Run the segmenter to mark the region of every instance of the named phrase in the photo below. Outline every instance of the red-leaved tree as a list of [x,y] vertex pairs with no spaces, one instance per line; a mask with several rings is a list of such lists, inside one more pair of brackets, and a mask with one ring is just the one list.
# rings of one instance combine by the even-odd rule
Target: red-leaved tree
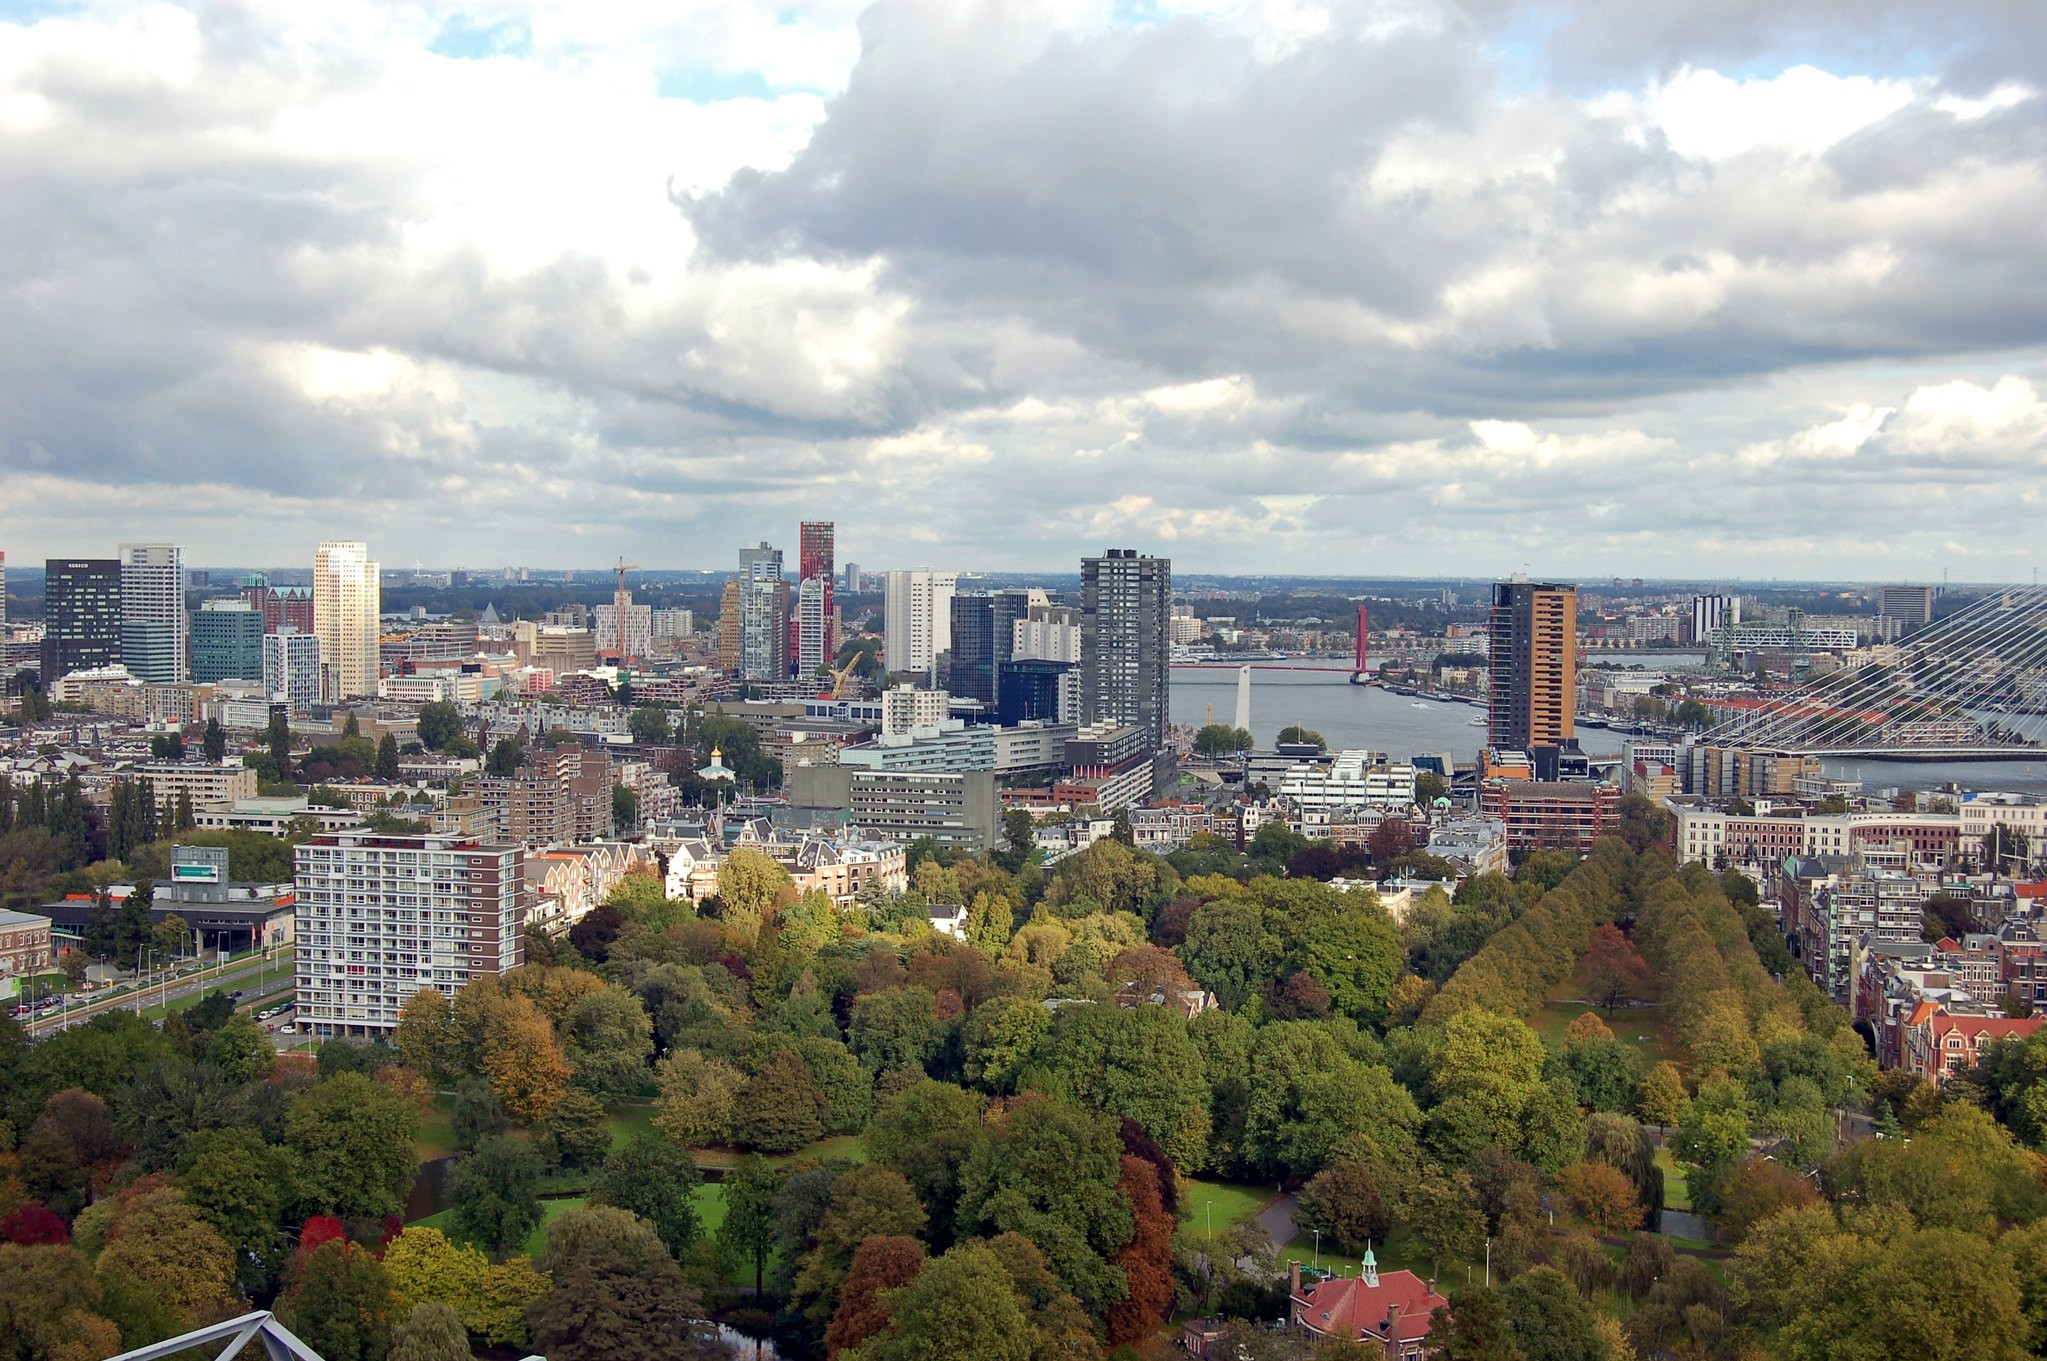
[[1618,927],[1609,924],[1598,927],[1590,940],[1584,959],[1584,966],[1591,997],[1604,1006],[1610,1016],[1621,999],[1635,996],[1650,977],[1649,967]]
[[1134,1225],[1133,1238],[1117,1254],[1116,1260],[1124,1269],[1129,1287],[1125,1296],[1109,1307],[1106,1318],[1110,1347],[1149,1336],[1158,1328],[1173,1300],[1172,1247],[1173,1217],[1166,1209],[1159,1188],[1159,1172],[1151,1161],[1127,1153],[1122,1156],[1119,1188],[1131,1205]]
[[824,1336],[828,1357],[835,1358],[841,1353],[859,1346],[893,1326],[892,1312],[880,1298],[883,1292],[909,1284],[919,1275],[925,1262],[923,1246],[915,1239],[904,1235],[877,1235],[863,1239],[856,1249],[840,1291],[839,1302]]
[[69,1241],[68,1228],[60,1217],[41,1203],[29,1202],[17,1206],[0,1219],[0,1237],[17,1246],[28,1246],[62,1244]]

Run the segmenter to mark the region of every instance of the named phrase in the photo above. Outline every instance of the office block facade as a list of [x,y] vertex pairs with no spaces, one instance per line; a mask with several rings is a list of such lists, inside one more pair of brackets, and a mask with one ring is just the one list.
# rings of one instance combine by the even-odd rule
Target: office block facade
[[297,930],[296,1004],[299,1023],[319,1036],[386,1037],[396,1028],[403,1003],[415,992],[430,986],[451,996],[473,977],[504,974],[522,963],[527,894],[523,847],[478,844],[447,836],[403,836],[348,830],[316,837],[296,850]]
[[1490,617],[1489,742],[1493,748],[1527,751],[1539,747],[1558,747],[1575,739],[1576,586],[1516,581],[1495,584]]
[[122,662],[121,562],[117,559],[58,559],[45,561],[45,635],[42,651],[42,684],[46,691],[67,673],[117,666]]
[[835,523],[830,521],[803,521],[799,528],[799,581],[797,595],[797,646],[796,661],[799,675],[810,676],[833,661],[838,646],[836,604]]
[[229,679],[256,680],[264,677],[264,618],[262,612],[245,599],[208,600],[192,615],[190,629],[191,679],[196,683],[213,683]]
[[189,680],[189,622],[185,606],[184,573],[181,549],[178,545],[125,543],[119,546],[121,573],[122,663],[135,677],[149,683],[176,684]]
[[1140,555],[1133,549],[1110,549],[1102,556],[1083,559],[1081,617],[1081,724],[1129,725],[1144,730],[1156,752],[1166,745],[1169,721],[1171,560]]
[[341,700],[376,695],[379,668],[381,598],[380,565],[369,557],[364,543],[336,541],[319,544],[315,555],[313,593],[314,631],[319,640],[327,700]]
[[884,664],[888,670],[904,677],[923,677],[927,682],[937,680],[933,673],[938,655],[951,650],[951,603],[957,589],[957,574],[926,569],[888,571],[885,577],[884,636]]
[[321,640],[315,635],[285,628],[262,639],[262,677],[265,690],[272,703],[285,705],[292,716],[303,715],[321,701],[325,673]]

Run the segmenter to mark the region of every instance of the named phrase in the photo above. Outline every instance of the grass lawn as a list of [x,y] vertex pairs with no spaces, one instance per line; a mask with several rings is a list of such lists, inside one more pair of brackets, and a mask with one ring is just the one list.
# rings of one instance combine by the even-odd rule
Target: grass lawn
[[[698,1187],[694,1195],[694,1203],[698,1215],[701,1239],[708,1240],[713,1238],[726,1217],[727,1208],[722,1184],[706,1183]],[[727,1280],[732,1285],[750,1293],[756,1284],[752,1264],[748,1261],[728,1274]],[[771,1251],[766,1262],[766,1270],[771,1273],[780,1260],[779,1253]]]
[[422,1121],[417,1145],[422,1161],[451,1155],[459,1151],[452,1129],[452,1097],[445,1095],[435,1095],[428,1112]]
[[1270,1188],[1260,1185],[1242,1185],[1196,1178],[1182,1178],[1179,1207],[1181,1221],[1206,1229],[1211,1223],[1218,1234],[1254,1216],[1277,1194]]
[[1685,1170],[1680,1167],[1667,1147],[1658,1146],[1655,1156],[1655,1164],[1664,1172],[1664,1208],[1686,1212],[1692,1208],[1683,1174]]
[[[1426,1249],[1414,1241],[1404,1227],[1398,1227],[1384,1243],[1374,1244],[1374,1254],[1381,1272],[1405,1268],[1425,1280],[1430,1279],[1437,1265]],[[1467,1275],[1474,1281],[1483,1280],[1483,1258],[1472,1261],[1445,1256],[1440,1263],[1439,1288],[1465,1284]],[[1362,1266],[1359,1257],[1343,1257],[1326,1239],[1321,1246],[1320,1261],[1323,1269],[1351,1276],[1358,1275]],[[1312,1266],[1317,1258],[1313,1234],[1303,1233],[1281,1249],[1281,1263],[1296,1261]]]
[[636,1134],[652,1134],[655,1130],[652,1120],[653,1110],[652,1105],[636,1104],[623,1104],[611,1108],[608,1113],[613,1149],[623,1148]]
[[1660,1001],[1652,999],[1643,1004],[1620,1006],[1612,1017],[1607,1017],[1603,1009],[1580,1000],[1588,991],[1582,965],[1571,976],[1551,990],[1547,1003],[1528,1023],[1547,1040],[1561,1046],[1566,1029],[1579,1015],[1595,1010],[1619,1040],[1638,1047],[1649,1065],[1668,1058],[1683,1067],[1682,1055],[1669,1031]]

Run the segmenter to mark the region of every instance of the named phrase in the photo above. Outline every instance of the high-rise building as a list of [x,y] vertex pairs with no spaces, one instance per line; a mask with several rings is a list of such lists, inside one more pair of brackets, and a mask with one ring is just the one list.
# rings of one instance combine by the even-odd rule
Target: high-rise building
[[866,588],[862,572],[858,564],[849,562],[844,569],[844,588],[848,594],[858,594]]
[[1691,603],[1691,619],[1692,641],[1702,643],[1709,642],[1717,631],[1737,625],[1741,622],[1741,598],[1736,595],[1715,594],[1695,596]]
[[[835,523],[830,521],[803,521],[799,529],[798,644],[796,660],[800,676],[812,676],[818,667],[830,664],[835,659],[838,642],[836,628]],[[816,580],[818,598],[806,615],[802,585]]]
[[375,695],[379,672],[381,588],[379,563],[368,558],[365,543],[337,541],[318,544],[315,555],[313,590],[314,631],[319,638],[322,668],[327,681],[323,698],[335,701]]
[[997,718],[1002,727],[1011,727],[1030,720],[1051,723],[1074,723],[1078,721],[1078,672],[1074,663],[1032,658],[1018,658],[1000,664]]
[[1533,752],[1537,748],[1556,748],[1575,741],[1576,586],[1511,580],[1494,585],[1489,632],[1490,678],[1489,739],[1493,748]]
[[323,648],[318,636],[287,627],[261,638],[261,678],[272,703],[286,705],[292,717],[302,716],[321,700],[323,691]]
[[45,561],[45,635],[42,651],[42,682],[46,691],[67,673],[116,666],[122,662],[121,562],[117,559],[58,559]]
[[738,671],[742,679],[764,681],[788,678],[789,594],[783,575],[783,554],[762,540],[740,551]]
[[1080,660],[1081,632],[1074,609],[1068,606],[1032,605],[1024,619],[1017,621],[1013,628],[1013,657],[1017,659],[1034,659],[1078,664]]
[[212,683],[230,679],[256,680],[264,676],[264,633],[262,612],[244,598],[206,600],[192,617],[190,631],[191,680],[198,683]]
[[1132,726],[1143,731],[1154,752],[1165,748],[1169,723],[1170,661],[1168,629],[1171,601],[1171,559],[1140,555],[1133,549],[1108,549],[1103,556],[1083,559],[1081,615],[1081,723]]
[[160,543],[124,543],[120,545],[122,662],[133,676],[148,683],[176,684],[189,679],[189,623],[185,603],[185,580],[180,546]]
[[1896,640],[1932,622],[1935,593],[1931,586],[1883,586],[1878,597],[1878,636],[1887,640]]
[[997,701],[994,606],[994,598],[985,593],[954,595],[950,609],[950,659],[948,689],[951,695],[980,702],[992,717]]
[[827,645],[833,632],[827,602],[830,596],[829,578],[810,577],[800,581],[796,602],[796,617],[798,648],[796,669],[799,678],[814,679],[820,669],[831,665],[836,651]]
[[922,676],[928,681],[933,680],[937,656],[950,650],[951,603],[957,587],[957,574],[926,569],[889,571],[886,575],[884,622],[884,663],[888,670],[902,676]]
[[429,986],[451,996],[472,978],[505,974],[522,964],[528,899],[523,846],[481,845],[450,835],[395,835],[352,829],[315,837],[296,850],[297,1021],[316,1036],[387,1037],[396,1028],[402,1006],[413,993]]
[[736,575],[726,581],[721,591],[720,612],[717,629],[719,666],[721,670],[729,674],[738,674],[740,667],[741,605],[742,594],[740,580]]
[[0,642],[4,642],[7,628],[8,608],[6,581],[5,552],[0,550]]
[[624,628],[621,636],[618,602],[600,603],[593,607],[593,634],[597,648],[605,652],[619,654],[622,660],[644,658],[651,652],[654,633],[654,611],[650,605],[633,603],[628,592],[624,605]]

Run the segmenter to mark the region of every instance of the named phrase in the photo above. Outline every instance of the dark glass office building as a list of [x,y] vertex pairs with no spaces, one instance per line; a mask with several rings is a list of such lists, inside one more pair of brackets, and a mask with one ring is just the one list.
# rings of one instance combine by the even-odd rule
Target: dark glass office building
[[46,688],[69,673],[120,665],[122,658],[121,562],[117,559],[88,559],[80,560],[45,560],[45,634],[41,656],[41,675]]

